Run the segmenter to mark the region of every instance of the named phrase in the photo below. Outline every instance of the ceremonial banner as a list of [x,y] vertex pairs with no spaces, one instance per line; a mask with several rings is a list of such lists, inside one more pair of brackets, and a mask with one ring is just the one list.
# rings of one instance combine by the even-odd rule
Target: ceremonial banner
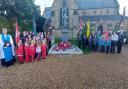
[[90,21],[88,21],[87,26],[87,30],[86,35],[88,39],[90,35]]
[[16,28],[15,35],[15,41],[17,44],[20,39],[20,35],[19,28],[17,21],[16,20],[16,25],[15,30]]

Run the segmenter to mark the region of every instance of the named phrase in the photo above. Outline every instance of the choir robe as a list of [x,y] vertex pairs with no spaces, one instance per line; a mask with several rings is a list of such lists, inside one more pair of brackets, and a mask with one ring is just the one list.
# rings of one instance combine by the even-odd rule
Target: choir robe
[[24,48],[25,52],[25,60],[26,62],[30,62],[29,51],[29,46],[25,46]]
[[42,44],[41,46],[42,54],[42,58],[45,59],[46,57],[46,53],[47,49],[45,44]]
[[35,55],[36,51],[35,45],[32,46],[31,44],[29,47],[29,57],[31,57],[31,58],[32,63],[35,59]]
[[23,63],[24,59],[23,61],[23,46],[22,45],[16,49],[16,53],[19,61],[21,63]]
[[[6,64],[4,65],[8,64],[9,65],[8,63],[13,61],[13,57],[15,56],[14,47],[13,40],[11,36],[12,35],[5,34],[7,35],[1,34],[0,35],[0,59],[2,63],[4,59],[4,64],[2,64],[2,65]],[[5,47],[5,41],[8,41],[11,45],[9,47]]]

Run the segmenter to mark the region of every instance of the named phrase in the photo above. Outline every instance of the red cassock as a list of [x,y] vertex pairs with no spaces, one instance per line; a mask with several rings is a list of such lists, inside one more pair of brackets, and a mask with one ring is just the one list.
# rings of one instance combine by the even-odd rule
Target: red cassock
[[23,46],[19,46],[21,47],[16,48],[16,53],[19,61],[21,64],[24,60],[23,59]]
[[36,49],[35,45],[32,46],[31,44],[29,47],[29,57],[31,57],[32,63],[34,61],[35,57]]
[[41,45],[42,54],[42,58],[45,59],[46,57],[46,45],[44,44]]
[[25,60],[26,62],[30,62],[29,53],[29,46],[25,46],[24,48],[25,52]]

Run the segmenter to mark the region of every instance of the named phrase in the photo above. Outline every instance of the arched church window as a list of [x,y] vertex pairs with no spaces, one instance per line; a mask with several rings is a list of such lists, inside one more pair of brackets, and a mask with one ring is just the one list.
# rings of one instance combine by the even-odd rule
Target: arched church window
[[62,8],[60,8],[60,26],[62,26]]
[[51,15],[54,16],[55,16],[55,11],[52,11]]
[[96,14],[96,10],[94,10],[94,16]]
[[106,13],[109,14],[109,9],[108,10],[107,8]]
[[100,15],[102,15],[102,10],[100,10]]
[[77,10],[74,10],[74,15],[77,15],[78,14]]
[[82,12],[82,15],[85,15],[86,13],[86,11],[84,9]]

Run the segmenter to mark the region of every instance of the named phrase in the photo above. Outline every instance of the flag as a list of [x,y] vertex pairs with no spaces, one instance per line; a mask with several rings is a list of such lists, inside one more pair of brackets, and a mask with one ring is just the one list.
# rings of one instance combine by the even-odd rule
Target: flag
[[36,33],[36,27],[35,16],[33,15],[32,21],[33,25],[32,32]]
[[83,22],[82,21],[82,17],[80,17],[79,29],[80,32],[82,32]]
[[124,18],[126,13],[125,14],[126,10],[126,7],[124,7],[123,14],[120,21],[118,29],[119,31],[120,25],[124,22]]
[[84,23],[82,27],[82,31],[81,31],[83,35],[84,33],[86,36],[86,23]]
[[88,21],[87,24],[87,28],[86,35],[88,39],[90,35],[90,21]]
[[17,44],[20,39],[20,35],[19,28],[17,21],[16,20],[16,25],[15,30],[16,28],[15,35],[15,41]]
[[83,28],[84,32],[85,36],[86,34],[86,20]]
[[126,7],[124,7],[123,14],[124,17],[126,13],[125,14],[126,10]]

